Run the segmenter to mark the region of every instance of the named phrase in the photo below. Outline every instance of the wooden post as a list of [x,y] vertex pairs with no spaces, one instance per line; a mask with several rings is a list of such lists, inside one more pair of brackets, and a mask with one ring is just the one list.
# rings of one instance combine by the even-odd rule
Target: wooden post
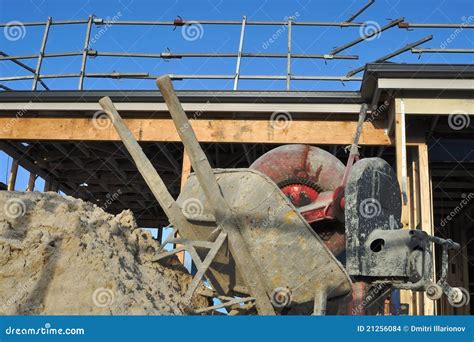
[[34,173],[30,173],[29,177],[28,184],[26,191],[34,191],[35,183],[36,179],[36,175]]
[[184,185],[188,177],[191,172],[191,165],[189,157],[185,149],[183,151],[183,160],[182,167],[181,180],[181,184],[180,189],[183,190]]
[[395,133],[396,155],[396,166],[397,176],[400,186],[402,193],[402,214],[401,221],[402,219],[403,228],[407,228],[409,224],[409,209],[407,204],[403,199],[403,183],[406,182],[407,174],[407,162],[405,127],[405,115],[402,111],[402,104],[401,99],[395,99]]
[[[407,149],[407,153],[406,155],[407,159],[406,182],[407,186],[406,191],[406,196],[407,200],[406,207],[406,216],[407,224],[406,229],[412,229],[415,223],[416,207],[415,203],[416,199],[416,195],[414,192],[414,186],[416,186],[416,181],[414,173],[413,165],[413,161],[410,149]],[[409,309],[409,315],[417,315],[420,313],[417,309],[418,306],[416,292],[412,291],[406,291],[407,293],[406,297],[410,304]]]
[[[409,157],[409,164],[410,166],[408,172],[410,176],[410,182],[409,193],[410,193],[408,205],[410,209],[410,218],[409,229],[419,229],[420,227],[421,216],[420,207],[419,178],[419,163],[418,152],[415,148],[411,147],[407,147],[407,154]],[[419,292],[412,291],[413,312],[411,313],[414,315],[423,315],[423,307],[421,299],[423,295]]]
[[45,179],[44,187],[43,192],[46,192],[51,191],[51,182],[47,179]]
[[18,161],[14,159],[12,162],[12,164],[9,177],[7,188],[8,191],[14,191],[15,189],[16,182],[18,170]]
[[[434,230],[432,216],[432,197],[430,183],[429,165],[428,154],[428,148],[426,143],[419,144],[417,149],[419,161],[420,196],[421,222],[421,229],[430,235],[434,235]],[[423,294],[423,305],[424,315],[435,315],[435,302],[427,298],[426,294]],[[435,269],[436,265],[433,259],[433,280],[436,281],[435,276]]]
[[[408,138],[407,144],[410,153],[407,153],[411,167],[408,171],[409,187],[409,200],[406,207],[408,208],[408,228],[413,229],[420,229],[431,235],[434,235],[433,216],[433,205],[431,184],[431,180],[429,172],[428,153],[428,148],[425,142],[424,138]],[[410,313],[421,315],[434,315],[436,312],[436,304],[423,293],[413,293],[414,300],[411,301],[416,307],[410,309]],[[435,271],[436,267],[435,262],[433,259],[433,278],[435,282]]]
[[[182,164],[181,181],[181,183],[180,188],[182,192],[185,183],[188,177],[191,172],[191,165],[189,157],[185,149],[183,147],[183,160]],[[176,254],[179,260],[182,264],[184,264],[185,258],[185,252],[183,251]],[[174,247],[178,247],[181,245],[177,245]]]
[[[407,163],[406,156],[406,149],[405,122],[404,113],[402,113],[401,100],[397,98],[392,103],[395,113],[394,117],[395,125],[395,139],[396,161],[396,168],[397,178],[402,190],[402,183],[407,181],[407,172],[406,167]],[[413,298],[412,291],[406,290],[400,290],[400,304],[409,304],[409,313],[413,315]],[[402,205],[401,222],[403,225],[403,229],[409,228],[409,220],[410,214],[408,204],[404,202],[402,197]]]

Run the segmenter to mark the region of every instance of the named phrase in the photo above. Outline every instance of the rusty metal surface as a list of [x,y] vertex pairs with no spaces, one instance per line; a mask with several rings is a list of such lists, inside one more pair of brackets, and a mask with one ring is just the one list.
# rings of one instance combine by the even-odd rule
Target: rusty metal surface
[[[307,184],[316,188],[319,193],[319,204],[324,194],[334,190],[341,184],[343,178],[345,166],[340,160],[328,152],[320,148],[308,145],[293,144],[291,145],[284,145],[271,150],[257,159],[250,167],[263,173],[272,179],[280,188],[288,184],[294,183]],[[338,255],[345,251],[345,244],[344,225],[337,222],[318,222],[311,225],[334,255]],[[329,199],[332,200],[332,193]]]
[[[228,169],[226,170],[215,170],[216,177],[224,197],[231,207],[235,218],[242,229],[241,233],[252,254],[254,260],[262,271],[266,289],[269,296],[278,288],[288,288],[291,294],[291,304],[311,302],[314,298],[317,289],[326,289],[330,298],[347,294],[351,288],[351,282],[343,267],[275,184],[267,177],[254,170],[242,169]],[[215,261],[210,268],[211,274],[223,292],[244,287],[239,273],[243,270],[236,270],[231,257],[224,247],[218,254]],[[191,175],[177,201],[189,217],[190,209],[201,216],[212,213],[195,175]],[[194,230],[201,240],[205,239],[215,227],[203,225]]]
[[339,185],[344,173],[344,166],[342,162],[330,153],[322,149],[308,145],[295,144],[280,146],[266,153],[256,160],[250,167],[261,172],[271,178],[277,185],[290,179],[309,181],[317,184],[322,191],[333,190]]

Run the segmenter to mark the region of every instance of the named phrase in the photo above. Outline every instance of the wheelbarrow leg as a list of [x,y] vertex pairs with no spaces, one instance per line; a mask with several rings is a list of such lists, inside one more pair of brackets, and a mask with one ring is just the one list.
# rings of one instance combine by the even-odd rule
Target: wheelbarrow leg
[[317,288],[315,292],[314,304],[313,311],[313,315],[326,315],[327,300],[328,294],[328,290],[325,288]]
[[221,232],[216,239],[213,246],[209,251],[206,256],[202,261],[193,247],[192,250],[192,257],[196,264],[198,271],[194,276],[192,281],[187,290],[186,297],[189,300],[191,300],[194,293],[211,264],[225,241],[228,235],[222,232]]

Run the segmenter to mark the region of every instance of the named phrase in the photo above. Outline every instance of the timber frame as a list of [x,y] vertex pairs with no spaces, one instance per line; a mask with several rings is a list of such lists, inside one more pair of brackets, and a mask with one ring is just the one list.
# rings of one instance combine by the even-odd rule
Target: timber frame
[[[351,92],[241,91],[179,91],[178,95],[213,168],[246,167],[262,154],[278,145],[296,143],[318,145],[344,160],[348,157],[344,148],[352,142],[360,105],[367,102],[370,109],[360,140],[362,157],[381,156],[396,168],[404,199],[402,222],[406,228],[419,229],[443,237],[454,236],[466,244],[455,260],[466,265],[452,284],[469,288],[469,276],[467,272],[473,259],[468,230],[473,224],[472,219],[461,216],[439,226],[461,201],[474,192],[474,123],[469,122],[474,114],[474,65],[422,65],[381,63],[366,65],[360,91]],[[167,225],[165,217],[120,141],[111,124],[104,120],[98,101],[102,96],[110,96],[128,126],[175,197],[192,169],[159,91],[1,91],[0,96],[0,148],[12,157],[16,163],[31,173],[28,189],[33,191],[35,176],[46,179],[45,190],[59,191],[104,206],[113,194],[120,193],[106,208],[112,214],[131,208],[142,227],[163,227]],[[447,309],[443,303],[434,303],[418,294],[404,291],[401,302],[409,304],[411,314],[460,313],[467,309]],[[15,189],[16,171],[12,167],[12,174],[5,188]],[[466,120],[463,126],[453,127],[452,119],[457,114]],[[463,222],[460,228],[454,222]]]

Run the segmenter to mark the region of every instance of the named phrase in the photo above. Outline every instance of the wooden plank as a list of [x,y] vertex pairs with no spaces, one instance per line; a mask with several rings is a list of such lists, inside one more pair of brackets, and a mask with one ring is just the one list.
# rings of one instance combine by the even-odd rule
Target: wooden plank
[[34,173],[30,173],[29,176],[28,185],[26,191],[34,191],[35,183],[36,179],[36,175]]
[[[400,103],[400,99],[395,99],[395,114],[394,118],[395,130],[395,141],[396,163],[396,168],[397,178],[399,182],[401,189],[402,187],[402,182],[403,178],[407,179],[406,171],[402,166],[402,158],[404,154],[406,157],[406,152],[407,151],[403,152],[404,145],[403,144],[403,123]],[[400,290],[400,303],[409,305],[409,313],[413,315],[415,306],[412,291],[406,290]],[[402,201],[402,205],[401,222],[404,229],[409,228],[409,220],[410,214],[408,205]]]
[[[402,189],[402,182],[405,177],[406,179],[406,169],[402,166],[408,161],[403,161],[403,156],[407,157],[406,156],[406,147],[403,143],[404,137],[404,133],[403,120],[401,110],[401,100],[396,98],[395,103],[395,133],[396,167],[396,171],[398,180],[400,184],[400,188]],[[402,200],[402,215],[401,219],[404,228],[408,228],[409,224],[409,209],[406,202],[405,204]]]
[[46,192],[51,191],[52,184],[51,183],[48,179],[45,179],[44,185],[43,192]]
[[[413,172],[411,160],[408,160],[411,162],[406,166],[411,166],[407,170],[407,175],[406,179],[407,183],[407,189],[406,193],[407,199],[406,209],[407,215],[407,225],[406,229],[411,229],[414,225],[415,206],[414,204],[416,196],[412,192],[412,188],[414,184],[413,176]],[[410,315],[419,315],[418,306],[416,292],[408,290],[404,293],[406,300],[410,302],[409,311]],[[410,156],[407,152],[407,160]]]
[[181,190],[182,190],[187,179],[191,172],[191,163],[188,155],[185,149],[184,148],[183,152],[182,172],[181,173]]
[[395,106],[396,108],[395,100],[391,101],[390,102],[390,103],[386,118],[386,122],[385,124],[387,128],[387,132],[389,136],[392,136],[393,134],[395,119]]
[[413,216],[413,220],[411,225],[411,229],[420,229],[421,225],[421,211],[420,186],[419,163],[419,156],[417,148],[410,148],[411,152],[412,178],[412,188],[411,192],[412,196]]
[[[183,159],[182,163],[181,182],[180,189],[182,190],[190,173],[191,173],[191,163],[188,155],[185,149],[183,149]],[[177,255],[179,261],[184,265],[185,259],[185,253],[186,252],[182,251],[178,253],[176,253],[176,257]],[[174,248],[180,247],[182,245],[175,245]],[[176,235],[177,239],[179,236],[177,233]]]
[[[429,172],[428,153],[428,146],[420,140],[411,140],[408,145],[413,147],[409,148],[411,153],[409,153],[410,159],[409,165],[411,165],[407,178],[409,186],[407,209],[408,228],[412,229],[421,229],[431,235],[434,235],[431,183]],[[428,299],[424,293],[404,293],[405,301],[410,299],[415,308],[409,310],[411,314],[428,315],[435,315],[435,304],[432,300]],[[396,172],[401,172],[398,168]]]
[[[419,161],[418,152],[416,148],[411,147],[410,150],[411,167],[410,174],[411,180],[411,184],[410,195],[411,193],[410,205],[412,216],[410,224],[410,229],[421,229],[421,207],[420,190],[419,167]],[[416,308],[416,315],[424,315],[424,300],[423,298],[424,294],[420,292],[412,292],[413,299],[414,303],[414,311]]]
[[[416,156],[417,161],[416,165],[419,182],[419,212],[420,218],[419,227],[428,234],[433,235],[434,233],[433,218],[432,199],[429,170],[428,147],[426,143],[418,143],[414,152]],[[419,308],[420,314],[427,315],[435,315],[435,303],[427,297],[425,293],[419,295]],[[435,282],[435,264],[433,264],[433,278]]]
[[[420,155],[418,150],[418,146],[414,147],[408,148],[409,164],[408,175],[407,180],[409,185],[407,194],[408,196],[408,202],[407,204],[409,213],[409,229],[419,229],[424,230],[426,223],[423,223],[424,219],[425,211],[423,200],[424,200],[423,195],[421,192],[423,179],[420,173],[421,169],[420,164]],[[415,315],[433,315],[433,311],[429,308],[433,306],[433,301],[427,298],[425,292],[411,291],[410,295],[412,300],[413,307],[410,310],[410,314]],[[427,204],[431,205],[431,201]]]
[[423,144],[425,143],[425,139],[424,135],[422,135],[414,136],[412,132],[411,135],[407,136],[406,139],[406,145],[409,146],[418,146],[419,144]]
[[10,191],[15,191],[16,179],[17,179],[18,167],[19,165],[17,160],[13,159],[10,172],[7,186],[7,190]]
[[[411,147],[407,147],[410,151],[410,157],[411,169],[410,167],[411,187],[410,191],[411,197],[411,208],[412,216],[410,224],[410,229],[420,229],[421,215],[420,205],[419,182],[419,162],[417,150]],[[416,315],[424,315],[423,300],[423,294],[419,292],[411,292],[416,306]]]
[[[281,125],[275,125],[269,120],[246,120],[220,119],[208,120],[201,119],[190,121],[199,142],[246,143],[286,143],[319,144],[337,144],[344,145],[352,143],[352,134],[356,129],[357,122],[351,121],[299,120],[292,120],[282,128]],[[111,125],[100,127],[93,124],[92,118],[21,118],[12,125],[7,123],[12,119],[3,117],[0,121],[0,127],[6,128],[0,131],[0,140],[38,140],[61,141],[120,141],[119,137]],[[138,141],[147,141],[180,142],[179,137],[171,119],[149,118],[145,119],[124,119],[125,123]],[[382,127],[376,127],[373,122],[365,122],[360,140],[360,145],[391,145],[391,140]]]

